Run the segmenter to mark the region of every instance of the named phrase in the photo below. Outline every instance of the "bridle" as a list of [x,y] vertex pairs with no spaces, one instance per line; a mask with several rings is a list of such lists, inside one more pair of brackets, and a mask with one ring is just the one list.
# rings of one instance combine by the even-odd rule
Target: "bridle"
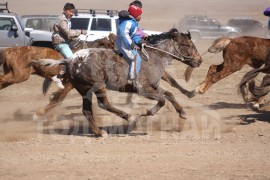
[[[178,54],[179,55],[184,58],[185,61],[189,61],[193,59],[193,57],[192,56],[188,56],[184,55],[180,52],[178,50],[175,45],[174,41],[172,39],[173,46],[175,50]],[[187,47],[188,47],[189,50],[190,48],[191,47],[186,46]]]

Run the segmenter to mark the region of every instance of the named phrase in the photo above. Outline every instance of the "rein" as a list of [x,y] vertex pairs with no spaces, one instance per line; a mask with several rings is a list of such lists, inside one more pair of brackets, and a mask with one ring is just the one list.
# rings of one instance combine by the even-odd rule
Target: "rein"
[[[180,60],[181,61],[185,61],[183,57],[179,57],[167,51],[157,48],[147,45],[145,45],[145,47],[159,51],[164,53],[168,54],[174,58]],[[147,53],[144,49],[143,52],[145,55],[145,51]],[[146,55],[148,58],[150,57]]]
[[208,51],[207,51],[201,55],[201,57],[208,53]]
[[190,56],[186,56],[180,53],[176,48],[174,44],[173,43],[174,47],[174,48],[176,51],[180,56],[177,56],[167,51],[157,48],[152,46],[146,45],[142,48],[142,52],[144,53],[147,58],[148,59],[149,59],[149,55],[148,54],[144,48],[145,47],[159,51],[167,54],[173,57],[174,58],[179,60],[182,61],[182,62],[191,60],[193,58]]

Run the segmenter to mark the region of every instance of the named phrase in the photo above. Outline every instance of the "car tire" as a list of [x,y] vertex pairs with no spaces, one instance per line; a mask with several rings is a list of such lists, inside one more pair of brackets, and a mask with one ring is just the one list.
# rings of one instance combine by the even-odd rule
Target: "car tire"
[[234,38],[239,37],[239,34],[234,32],[231,32],[227,34],[227,37],[230,38]]

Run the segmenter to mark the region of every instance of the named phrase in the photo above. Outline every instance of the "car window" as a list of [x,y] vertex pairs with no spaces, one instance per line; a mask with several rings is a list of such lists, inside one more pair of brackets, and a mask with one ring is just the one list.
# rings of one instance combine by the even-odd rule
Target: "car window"
[[42,29],[42,30],[51,31],[53,28],[54,23],[56,22],[56,18],[46,18],[44,19],[44,23]]
[[263,26],[264,25],[260,22],[255,22],[255,26],[260,27],[262,28]]
[[91,26],[91,30],[102,31],[111,31],[112,27],[111,29],[111,19],[101,18],[93,18]]
[[229,20],[228,25],[231,26],[236,26],[241,24],[241,22],[237,22],[236,20]]
[[42,19],[40,18],[36,18],[38,19],[28,19],[26,23],[26,27],[28,28],[32,28],[36,30],[42,30]]
[[197,25],[202,26],[208,26],[208,22],[205,20],[199,20],[197,24]]
[[91,18],[71,18],[71,29],[82,29],[87,30],[88,28],[89,23],[90,19]]
[[13,23],[13,19],[11,18],[0,18],[0,30],[8,30],[6,31],[10,30]]
[[212,21],[214,20],[208,22],[209,24],[209,26],[221,26],[219,25],[221,24],[216,21]]
[[186,20],[186,23],[184,24],[189,25],[195,25],[196,23],[196,19],[190,19]]

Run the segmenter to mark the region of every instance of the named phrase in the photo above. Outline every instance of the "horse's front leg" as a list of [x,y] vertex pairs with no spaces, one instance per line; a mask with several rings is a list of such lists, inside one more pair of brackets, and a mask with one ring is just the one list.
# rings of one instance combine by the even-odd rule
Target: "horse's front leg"
[[27,80],[28,79],[29,79],[31,71],[30,69],[22,69],[22,70],[14,72],[8,72],[8,73],[4,75],[0,75],[0,90],[5,88],[13,84],[22,82]]
[[162,76],[162,80],[166,81],[167,82],[173,87],[177,88],[180,92],[190,98],[194,97],[194,93],[189,91],[188,91],[179,85],[174,78],[169,75],[171,74],[169,74],[165,71],[163,75]]
[[140,116],[150,116],[148,115],[154,116],[165,104],[165,98],[163,96],[163,90],[162,93],[160,88],[159,88],[156,90],[152,89],[152,91],[144,92],[141,94],[146,98],[151,100],[155,100],[158,101],[156,105],[150,109],[148,109],[144,112],[141,113]]
[[129,114],[112,106],[109,102],[106,94],[106,89],[104,88],[102,88],[96,91],[95,92],[97,99],[99,107],[103,109],[113,113],[118,116],[128,121],[128,122],[132,122],[136,120],[138,120],[133,116],[132,116]]
[[183,109],[181,105],[177,102],[174,96],[171,92],[168,91],[163,89],[164,93],[164,97],[171,102],[174,107],[178,113],[180,118],[186,119],[186,114]]

